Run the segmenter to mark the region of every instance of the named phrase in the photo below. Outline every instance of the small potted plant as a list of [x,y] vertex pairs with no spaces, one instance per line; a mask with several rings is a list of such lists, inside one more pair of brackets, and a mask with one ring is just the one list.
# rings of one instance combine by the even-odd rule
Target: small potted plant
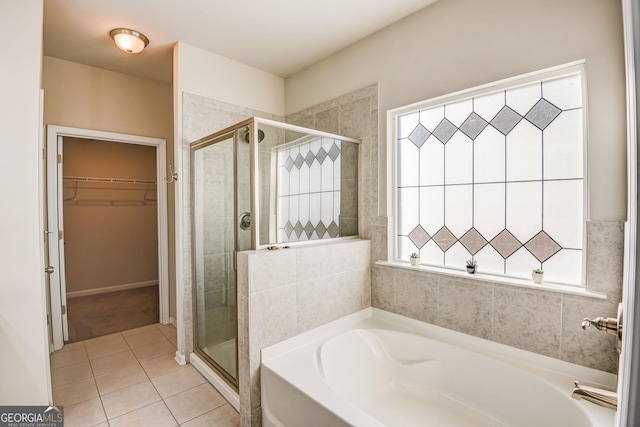
[[544,273],[542,269],[537,268],[533,270],[532,269],[531,277],[532,275],[532,280],[536,283],[541,283],[543,279],[543,275]]
[[417,266],[419,264],[420,260],[420,256],[418,253],[414,252],[412,253],[411,253],[409,257],[411,265],[413,266]]
[[466,261],[466,269],[469,274],[473,274],[476,272],[477,266],[477,261],[473,259],[471,259]]

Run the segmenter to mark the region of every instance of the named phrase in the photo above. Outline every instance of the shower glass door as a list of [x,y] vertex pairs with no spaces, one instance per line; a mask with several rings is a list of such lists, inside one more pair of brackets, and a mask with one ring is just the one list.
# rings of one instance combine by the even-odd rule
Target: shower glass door
[[214,368],[232,385],[237,388],[237,304],[235,256],[236,251],[250,248],[251,240],[244,238],[246,231],[239,227],[241,214],[249,212],[250,199],[249,190],[249,146],[236,138],[236,132],[230,132],[206,141],[199,141],[192,145],[193,248],[194,270],[194,321],[195,351]]

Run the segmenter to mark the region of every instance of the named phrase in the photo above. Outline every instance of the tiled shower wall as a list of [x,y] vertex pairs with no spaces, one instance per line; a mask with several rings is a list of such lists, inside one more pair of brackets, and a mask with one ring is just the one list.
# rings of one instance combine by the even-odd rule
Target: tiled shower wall
[[185,201],[183,215],[183,232],[182,236],[184,252],[183,256],[184,264],[182,283],[183,299],[183,331],[185,339],[184,347],[179,350],[187,357],[193,351],[194,345],[193,329],[192,290],[193,285],[192,268],[192,245],[191,241],[192,227],[191,220],[192,216],[191,195],[191,175],[190,144],[195,141],[254,116],[258,116],[274,120],[282,120],[284,118],[188,93],[183,93],[183,108],[182,139],[181,143],[183,160],[182,165],[179,164],[180,178],[178,182],[181,186],[182,196]]

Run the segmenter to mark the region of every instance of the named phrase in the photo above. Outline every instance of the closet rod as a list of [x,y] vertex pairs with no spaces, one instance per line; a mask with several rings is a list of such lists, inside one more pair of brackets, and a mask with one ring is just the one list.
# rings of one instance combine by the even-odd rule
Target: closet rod
[[64,176],[63,180],[75,182],[82,182],[105,183],[112,183],[119,184],[117,183],[126,184],[156,184],[156,181],[152,180],[121,179],[115,178],[100,178],[86,177],[68,176]]

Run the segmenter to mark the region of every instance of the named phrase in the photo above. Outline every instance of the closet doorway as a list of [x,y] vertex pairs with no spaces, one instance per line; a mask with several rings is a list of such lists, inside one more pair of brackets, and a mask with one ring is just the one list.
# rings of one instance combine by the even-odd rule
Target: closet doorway
[[168,262],[166,187],[164,176],[166,157],[166,142],[159,139],[54,126],[49,126],[47,140],[47,165],[49,212],[48,233],[57,234],[58,239],[50,239],[49,249],[55,273],[51,275],[51,307],[54,351],[61,348],[64,342],[74,342],[158,322],[168,323]]

